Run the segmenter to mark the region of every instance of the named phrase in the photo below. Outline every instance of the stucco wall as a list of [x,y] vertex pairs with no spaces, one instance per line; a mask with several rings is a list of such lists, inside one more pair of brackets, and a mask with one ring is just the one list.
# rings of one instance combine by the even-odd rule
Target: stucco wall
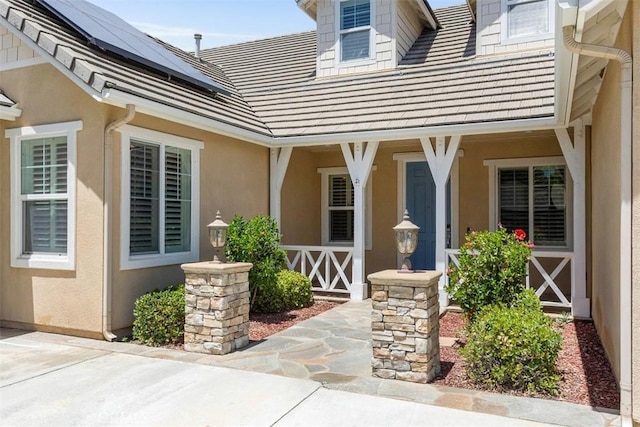
[[[633,229],[632,270],[632,358],[633,366],[632,370],[633,414],[634,421],[640,425],[640,26],[635,24],[632,28],[632,54],[634,59],[633,68],[634,81],[633,88],[633,172],[633,208],[632,225]],[[640,2],[632,1],[627,13],[631,15],[631,22],[640,22]]]
[[17,121],[5,123],[5,129],[78,120],[83,121],[83,130],[78,133],[77,148],[76,259],[76,271],[58,271],[10,267],[10,183],[9,144],[2,131],[0,178],[2,200],[0,204],[1,232],[0,289],[2,300],[0,307],[0,319],[6,324],[17,326],[39,325],[40,330],[71,330],[83,335],[98,336],[101,329],[102,227],[102,151],[103,131],[108,109],[98,104],[85,93],[49,65],[45,64],[3,72],[0,76],[3,90],[13,99],[20,103],[23,113]]
[[[615,375],[619,379],[620,369],[620,244],[620,178],[619,174],[620,164],[620,64],[616,61],[609,61],[604,81],[593,111],[592,134],[592,268],[592,316]],[[631,17],[627,15],[623,21],[615,46],[629,50],[631,46]]]
[[[549,48],[554,46],[553,30],[541,40],[534,40],[522,39],[522,41],[506,39],[502,30],[504,23],[503,14],[507,12],[503,10],[503,0],[477,0],[477,55],[489,55],[534,49]],[[550,2],[551,6],[555,2]]]
[[[102,328],[103,228],[103,143],[105,125],[124,115],[124,110],[96,102],[50,65],[39,65],[32,67],[3,72],[0,77],[7,95],[19,102],[24,113],[17,122],[3,122],[4,128],[11,128],[76,120],[82,120],[84,128],[78,135],[77,154],[76,270],[71,272],[10,268],[9,238],[0,239],[0,318],[5,325],[100,337]],[[205,142],[200,154],[200,224],[192,225],[199,230],[200,259],[210,259],[213,255],[205,226],[214,219],[217,209],[228,223],[236,213],[247,217],[268,213],[269,163],[268,149],[230,138],[138,114],[130,124]],[[119,270],[120,248],[120,135],[116,133],[114,139],[113,271],[112,324],[114,330],[131,326],[133,319],[133,305],[136,298],[149,290],[185,281],[180,265],[123,271]],[[9,237],[10,215],[9,143],[6,139],[0,146],[0,234]]]
[[[459,159],[459,207],[460,211],[458,227],[461,244],[464,240],[464,234],[467,227],[476,230],[488,229],[490,225],[489,214],[489,171],[482,161],[491,159],[557,156],[562,155],[553,131],[489,135],[463,137],[461,146],[465,155]],[[291,245],[320,245],[321,176],[316,169],[326,167],[344,167],[345,163],[341,152],[336,146],[322,149],[294,149],[283,187],[282,210],[283,214],[282,227],[285,243]],[[396,268],[397,257],[392,229],[400,220],[398,205],[398,174],[399,162],[393,159],[393,153],[420,153],[422,149],[418,141],[381,142],[374,161],[375,170],[372,174],[370,184],[372,188],[372,249],[366,252],[366,274],[388,268]]]
[[393,40],[393,16],[395,12],[395,2],[391,0],[375,0],[374,11],[375,15],[371,21],[373,29],[376,33],[375,40],[375,60],[367,61],[352,61],[341,64],[336,50],[339,40],[336,30],[340,15],[336,16],[336,0],[318,0],[317,9],[317,77],[326,77],[394,68],[397,62]]

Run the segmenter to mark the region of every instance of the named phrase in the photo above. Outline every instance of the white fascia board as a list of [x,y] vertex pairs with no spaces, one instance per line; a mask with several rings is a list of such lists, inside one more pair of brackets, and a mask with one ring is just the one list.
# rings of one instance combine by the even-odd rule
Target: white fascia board
[[424,18],[428,23],[430,27],[434,30],[437,29],[438,24],[435,18],[424,3],[424,0],[416,0],[417,5],[418,9],[422,12]]
[[4,106],[0,106],[0,120],[4,120],[13,121],[17,118],[21,116],[22,112],[22,110],[15,105],[10,107]]
[[101,101],[108,104],[120,107],[125,108],[127,104],[134,104],[138,113],[145,114],[192,127],[216,133],[259,145],[269,147],[273,146],[273,137],[208,118],[141,97],[120,91],[114,88],[104,89],[101,97]]
[[422,137],[450,136],[455,135],[471,135],[540,130],[547,130],[566,127],[554,118],[537,118],[496,122],[487,122],[445,126],[394,129],[379,131],[372,131],[304,136],[274,138],[272,144],[277,147],[296,146],[311,146],[343,143],[348,142],[387,141],[418,139]]

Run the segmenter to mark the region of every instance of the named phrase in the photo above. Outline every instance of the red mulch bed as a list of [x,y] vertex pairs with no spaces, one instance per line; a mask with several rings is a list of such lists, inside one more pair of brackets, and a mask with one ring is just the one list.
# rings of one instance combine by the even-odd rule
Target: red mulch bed
[[[558,358],[558,370],[561,376],[559,386],[560,392],[556,399],[589,406],[619,410],[619,393],[616,381],[605,353],[598,336],[593,322],[576,320],[560,326],[563,337],[563,347]],[[434,382],[434,384],[452,387],[478,389],[466,376],[464,362],[458,351],[458,343],[453,347],[441,347],[441,372]],[[464,322],[461,314],[449,312],[440,319],[440,337],[460,337]]]
[[336,306],[339,303],[318,300],[310,307],[288,311],[280,313],[250,313],[249,337],[250,341],[259,341],[267,337],[292,326],[297,323],[315,316]]

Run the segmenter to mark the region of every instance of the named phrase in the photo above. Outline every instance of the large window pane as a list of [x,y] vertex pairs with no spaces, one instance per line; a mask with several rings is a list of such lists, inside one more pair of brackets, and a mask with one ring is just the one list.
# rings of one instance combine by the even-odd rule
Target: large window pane
[[533,167],[534,184],[533,188],[534,200],[534,239],[537,245],[556,246],[564,246],[567,244],[566,233],[566,210],[565,201],[566,193],[565,168],[561,166],[548,166],[544,167]]
[[346,61],[365,58],[369,58],[369,47],[370,41],[369,30],[346,33],[341,35],[341,60]]
[[42,138],[23,141],[21,145],[21,194],[25,195],[30,194],[57,194],[66,193],[67,189],[67,148],[66,137],[57,137],[53,138]]
[[159,253],[159,160],[160,146],[139,142],[133,140],[130,145],[130,254]]
[[183,252],[190,250],[191,244],[190,238],[191,234],[191,154],[189,150],[171,147],[167,147],[165,154],[165,175],[166,179],[165,188],[165,253]]
[[523,169],[503,169],[499,170],[499,220],[504,228],[510,231],[517,229],[522,229],[529,234],[529,201],[528,168]]
[[371,21],[370,16],[370,0],[349,0],[347,1],[341,2],[340,6],[341,14],[341,30],[346,30],[364,26],[369,26]]
[[330,212],[330,240],[334,242],[348,242],[353,241],[354,237],[353,229],[354,225],[354,214],[353,210],[334,210]]

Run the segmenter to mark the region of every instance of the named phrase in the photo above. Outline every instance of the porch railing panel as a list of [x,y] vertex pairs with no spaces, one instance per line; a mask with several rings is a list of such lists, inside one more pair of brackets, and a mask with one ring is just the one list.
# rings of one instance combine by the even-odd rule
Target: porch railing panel
[[289,270],[297,271],[307,276],[312,282],[313,290],[332,293],[350,293],[351,288],[353,247],[315,246],[303,246],[283,245],[282,247],[287,253],[287,265]]
[[[526,281],[527,288],[533,288],[540,299],[543,306],[554,307],[571,308],[571,294],[574,264],[573,261],[574,256],[573,252],[557,251],[546,251],[534,250],[530,259]],[[447,265],[453,268],[459,268],[459,256],[460,254],[458,249],[449,249],[445,250]],[[448,284],[448,276],[445,275],[445,284]]]

